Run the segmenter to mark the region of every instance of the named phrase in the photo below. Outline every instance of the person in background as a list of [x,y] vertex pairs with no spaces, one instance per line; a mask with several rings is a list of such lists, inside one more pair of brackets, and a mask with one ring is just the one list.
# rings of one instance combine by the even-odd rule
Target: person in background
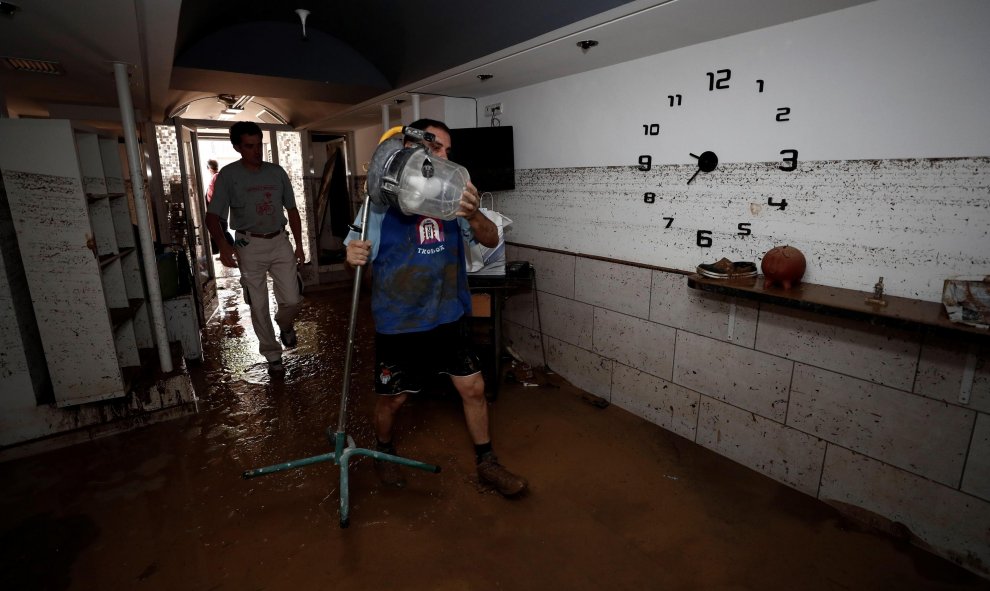
[[[211,202],[215,188],[216,179],[218,174],[218,162],[212,158],[207,161],[207,167],[211,174],[211,178],[206,193],[206,200],[207,206]],[[233,245],[234,240],[228,230],[228,220],[225,218],[220,220],[220,224],[225,238],[228,243]],[[220,253],[218,247],[211,235],[211,244],[213,252]],[[219,253],[217,257],[219,260]]]
[[[476,188],[468,182],[454,220],[447,221],[419,215],[406,215],[397,207],[371,205],[365,241],[353,230],[345,241],[347,263],[354,267],[372,263],[372,308],[376,332],[375,390],[378,395],[374,415],[377,451],[395,455],[392,429],[396,414],[410,394],[420,392],[429,375],[446,374],[461,397],[468,433],[473,443],[479,480],[494,487],[505,496],[515,496],[528,488],[526,480],[503,467],[494,453],[490,433],[488,401],[478,359],[470,350],[463,319],[472,313],[465,264],[465,241],[474,238],[486,246],[496,246],[498,239],[497,227],[478,210],[480,200]],[[451,146],[449,128],[438,120],[420,119],[409,126],[433,134],[435,139],[423,143],[432,155],[447,159]],[[396,463],[375,460],[375,467],[381,481],[388,486],[401,487],[406,483],[399,467]],[[360,224],[363,215],[359,212],[355,225]]]
[[[206,223],[212,237],[219,247],[221,263],[228,267],[239,267],[245,296],[251,310],[251,321],[259,342],[259,352],[267,359],[271,373],[283,373],[282,347],[276,339],[269,308],[267,282],[268,274],[272,277],[277,308],[274,321],[279,326],[282,345],[292,349],[297,343],[294,322],[301,308],[302,297],[297,279],[297,263],[303,263],[305,258],[301,240],[301,220],[288,174],[279,166],[262,160],[262,131],[255,122],[236,122],[230,129],[230,142],[242,158],[220,169],[207,210]],[[235,233],[233,245],[224,240],[221,221],[229,216]],[[285,223],[289,224],[295,245],[294,250],[285,230]]]

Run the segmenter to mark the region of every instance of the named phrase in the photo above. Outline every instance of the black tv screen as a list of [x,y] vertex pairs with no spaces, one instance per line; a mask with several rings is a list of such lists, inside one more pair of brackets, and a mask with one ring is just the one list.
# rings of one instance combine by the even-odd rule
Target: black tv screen
[[515,186],[513,139],[512,126],[486,127],[451,129],[451,145],[450,160],[468,169],[472,182],[480,192],[513,190]]

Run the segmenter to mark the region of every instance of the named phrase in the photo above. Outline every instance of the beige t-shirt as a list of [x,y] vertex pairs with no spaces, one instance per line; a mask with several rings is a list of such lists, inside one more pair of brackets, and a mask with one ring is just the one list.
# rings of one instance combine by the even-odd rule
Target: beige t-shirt
[[258,233],[271,233],[283,229],[288,222],[283,209],[296,209],[296,204],[291,184],[287,174],[280,166],[264,161],[258,171],[251,171],[238,161],[223,167],[217,175],[213,196],[207,208],[208,213],[214,213],[224,220],[230,214],[230,227],[236,231],[242,231]]

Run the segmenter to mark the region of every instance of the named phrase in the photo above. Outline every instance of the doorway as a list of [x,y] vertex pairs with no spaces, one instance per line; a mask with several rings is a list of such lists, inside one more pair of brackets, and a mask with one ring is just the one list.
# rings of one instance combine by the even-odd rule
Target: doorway
[[[166,219],[159,222],[162,248],[171,248],[187,261],[187,287],[195,302],[200,328],[218,308],[216,278],[237,275],[237,269],[225,269],[216,258],[205,223],[206,209],[206,191],[210,178],[206,162],[213,158],[222,167],[241,158],[229,143],[229,128],[232,122],[175,119],[171,125],[156,125],[157,145],[165,203]],[[307,261],[311,261],[311,220],[308,212],[310,200],[304,183],[302,133],[281,125],[259,124],[263,133],[263,160],[281,165],[289,175],[302,221],[302,242]]]
[[348,233],[355,213],[351,197],[351,174],[347,152],[347,137],[342,135],[315,132],[310,134],[312,169],[318,176],[313,178],[317,182],[314,197],[314,216],[318,263],[322,268],[341,263],[345,260],[344,240]]

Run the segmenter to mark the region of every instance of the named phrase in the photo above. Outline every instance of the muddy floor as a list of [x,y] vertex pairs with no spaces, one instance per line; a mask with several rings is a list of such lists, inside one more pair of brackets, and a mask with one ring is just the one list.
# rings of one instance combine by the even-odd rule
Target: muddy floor
[[[271,377],[256,350],[257,344],[235,281],[221,279],[220,309],[205,331],[205,362],[191,369],[200,399],[187,416],[73,447],[0,464],[0,589],[310,590],[585,590],[837,590],[990,589],[990,583],[928,553],[854,526],[829,507],[610,405],[600,409],[591,398],[553,374],[536,374],[539,388],[505,380],[492,406],[494,445],[504,465],[528,477],[532,491],[512,501],[479,486],[458,398],[442,384],[410,401],[399,417],[396,440],[400,454],[441,466],[440,474],[407,470],[409,485],[405,490],[387,490],[378,484],[370,459],[359,459],[349,467],[350,525],[344,530],[339,524],[340,469],[330,461],[244,481],[244,470],[332,452],[326,432],[337,428],[351,292],[349,286],[311,293],[298,325],[299,347],[287,353],[285,377]],[[367,299],[363,297],[346,431],[360,447],[370,445],[372,333]]]

